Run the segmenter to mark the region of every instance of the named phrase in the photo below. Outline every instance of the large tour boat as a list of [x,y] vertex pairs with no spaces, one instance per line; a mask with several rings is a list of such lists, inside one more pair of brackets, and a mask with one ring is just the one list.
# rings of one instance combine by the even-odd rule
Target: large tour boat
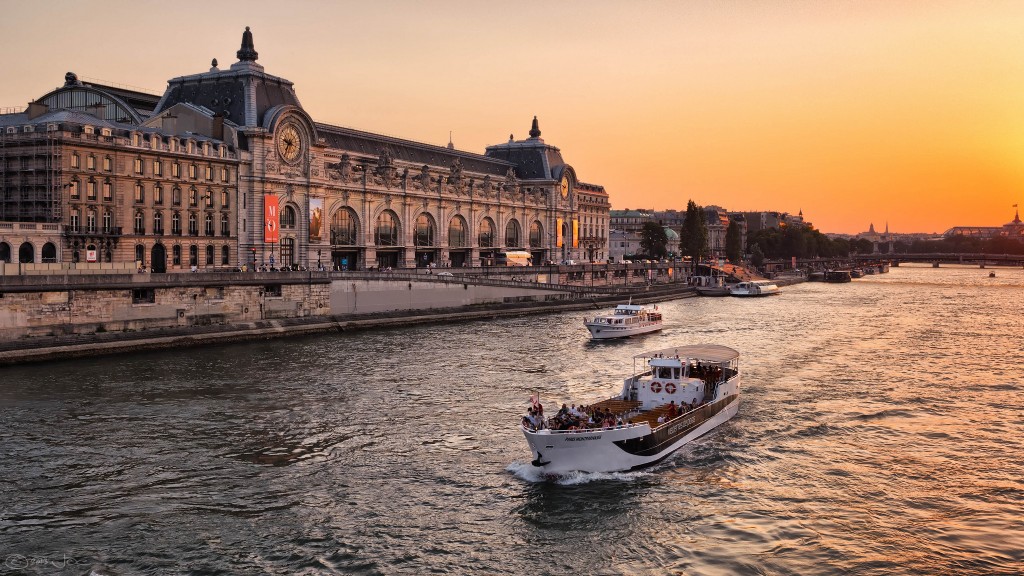
[[743,297],[764,296],[779,294],[780,290],[776,284],[767,280],[750,281],[740,282],[729,287],[730,295]]
[[626,337],[661,330],[663,326],[663,318],[656,306],[652,309],[642,305],[621,304],[608,313],[583,322],[589,331],[592,339],[606,339]]
[[591,472],[629,471],[657,463],[688,443],[732,418],[738,410],[740,389],[739,352],[721,345],[689,345],[648,352],[634,357],[634,375],[624,380],[621,392],[615,397],[590,405],[551,411],[546,419],[537,398],[520,424],[534,457],[532,464],[548,476],[576,471]]

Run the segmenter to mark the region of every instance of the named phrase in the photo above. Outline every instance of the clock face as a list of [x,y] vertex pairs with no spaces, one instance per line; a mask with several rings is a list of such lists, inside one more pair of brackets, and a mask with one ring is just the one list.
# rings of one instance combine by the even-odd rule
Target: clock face
[[561,180],[560,186],[561,190],[561,195],[564,199],[568,196],[570,187],[568,178],[564,175]]
[[304,145],[299,129],[294,124],[287,124],[278,131],[277,142],[278,152],[282,159],[289,163],[293,163],[299,159],[302,153]]

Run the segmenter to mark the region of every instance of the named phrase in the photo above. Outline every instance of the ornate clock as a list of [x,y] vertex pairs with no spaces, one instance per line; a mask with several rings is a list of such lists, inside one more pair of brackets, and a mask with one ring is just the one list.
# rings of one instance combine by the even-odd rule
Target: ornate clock
[[300,159],[304,152],[305,144],[301,130],[295,125],[290,123],[282,126],[277,132],[277,145],[278,153],[285,162],[294,163]]
[[560,184],[561,196],[566,199],[569,194],[570,189],[570,185],[568,177],[563,175]]

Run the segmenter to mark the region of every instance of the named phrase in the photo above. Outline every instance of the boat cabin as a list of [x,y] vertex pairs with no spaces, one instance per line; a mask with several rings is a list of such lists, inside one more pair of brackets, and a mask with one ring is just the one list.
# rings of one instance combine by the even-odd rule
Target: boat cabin
[[[700,405],[713,398],[716,386],[738,372],[738,354],[728,348],[728,353],[720,352],[717,346],[687,346],[683,355],[678,355],[678,349],[670,349],[643,354],[634,358],[634,376],[624,381],[623,398],[641,402],[640,410],[649,410],[673,402],[679,406]],[[637,373],[637,360],[643,361]]]

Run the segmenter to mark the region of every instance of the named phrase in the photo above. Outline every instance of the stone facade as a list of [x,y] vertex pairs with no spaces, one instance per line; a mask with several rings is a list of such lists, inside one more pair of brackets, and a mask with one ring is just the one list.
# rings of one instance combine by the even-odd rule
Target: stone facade
[[[303,109],[291,81],[267,73],[257,60],[252,33],[246,28],[237,62],[222,71],[215,60],[208,71],[171,79],[163,96],[81,82],[70,72],[63,87],[35,100],[24,113],[0,115],[0,129],[12,139],[0,149],[0,156],[14,158],[25,143],[39,148],[33,159],[46,174],[19,172],[19,178],[33,176],[38,186],[25,196],[23,181],[2,180],[0,222],[35,221],[62,225],[63,243],[55,260],[140,261],[155,271],[260,265],[347,269],[467,266],[496,261],[502,251],[528,251],[536,264],[557,259],[602,261],[607,257],[608,197],[602,186],[581,182],[558,148],[544,142],[535,117],[528,138],[491,146],[482,155],[315,122]],[[8,261],[17,262],[23,241],[0,230],[0,241],[8,244]]]

